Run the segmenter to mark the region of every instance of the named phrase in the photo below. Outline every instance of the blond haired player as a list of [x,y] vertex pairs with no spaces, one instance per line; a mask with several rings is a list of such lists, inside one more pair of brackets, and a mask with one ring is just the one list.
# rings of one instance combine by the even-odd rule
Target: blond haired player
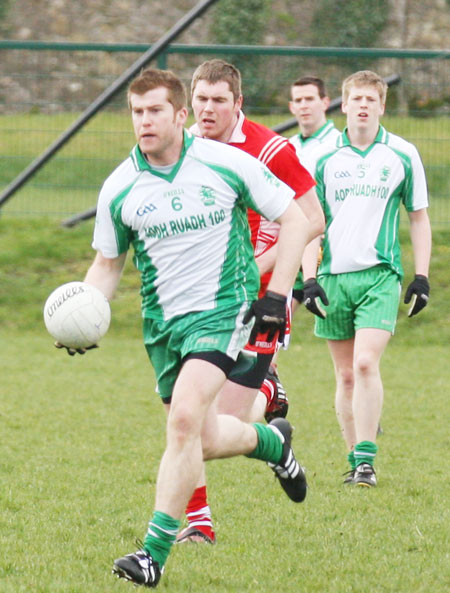
[[[428,200],[425,173],[418,151],[411,143],[387,131],[379,122],[385,108],[387,85],[379,75],[370,71],[359,71],[344,80],[342,109],[347,117],[347,125],[335,148],[321,147],[315,155],[314,175],[317,181],[318,195],[323,206],[327,222],[323,248],[323,258],[316,277],[317,250],[309,252],[303,262],[305,278],[304,297],[305,306],[316,314],[315,335],[327,339],[336,377],[335,402],[337,417],[347,448],[350,468],[344,483],[360,486],[372,487],[378,484],[374,467],[377,450],[376,439],[383,401],[383,387],[380,371],[380,360],[395,328],[403,276],[398,235],[400,206],[404,206],[408,214],[416,275],[406,290],[405,303],[413,302],[408,315],[413,317],[427,305],[429,294],[428,276],[431,251],[431,229],[427,210]],[[330,295],[330,304],[320,307],[324,295]]]

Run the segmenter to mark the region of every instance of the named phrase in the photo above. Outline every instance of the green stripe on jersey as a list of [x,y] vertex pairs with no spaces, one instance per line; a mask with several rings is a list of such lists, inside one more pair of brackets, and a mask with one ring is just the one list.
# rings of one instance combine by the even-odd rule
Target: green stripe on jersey
[[123,223],[122,216],[122,207],[125,200],[134,185],[135,181],[125,189],[111,202],[109,207],[111,218],[114,224],[114,228],[117,242],[118,253],[122,253],[128,250],[128,248],[132,240],[132,229]]

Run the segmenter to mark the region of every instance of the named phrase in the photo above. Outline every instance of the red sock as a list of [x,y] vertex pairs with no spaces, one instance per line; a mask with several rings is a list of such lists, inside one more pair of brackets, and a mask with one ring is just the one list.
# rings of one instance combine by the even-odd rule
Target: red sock
[[190,527],[194,527],[212,539],[214,539],[214,534],[211,513],[209,505],[208,507],[206,486],[202,486],[195,490],[186,508],[186,516]]
[[267,400],[266,409],[269,407],[274,395],[275,389],[273,382],[269,379],[266,378],[261,386],[259,390],[262,394],[263,393]]

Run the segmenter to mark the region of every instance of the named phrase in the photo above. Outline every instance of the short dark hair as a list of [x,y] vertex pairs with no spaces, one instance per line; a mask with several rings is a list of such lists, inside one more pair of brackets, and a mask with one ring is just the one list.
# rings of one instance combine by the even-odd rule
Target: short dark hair
[[130,84],[128,90],[128,103],[130,104],[130,94],[144,95],[147,91],[162,87],[166,88],[168,92],[167,95],[168,100],[173,106],[176,112],[187,106],[187,94],[186,89],[182,81],[170,70],[161,70],[152,68],[148,68],[143,70]]
[[318,93],[320,98],[324,98],[327,94],[324,81],[321,78],[313,76],[304,76],[295,81],[291,86],[299,86],[314,85],[318,89]]
[[193,75],[191,85],[191,95],[193,95],[196,85],[201,80],[205,80],[208,84],[213,84],[224,81],[228,83],[235,102],[238,100],[242,93],[241,88],[241,75],[239,70],[235,66],[220,59],[213,59],[205,62],[198,66]]

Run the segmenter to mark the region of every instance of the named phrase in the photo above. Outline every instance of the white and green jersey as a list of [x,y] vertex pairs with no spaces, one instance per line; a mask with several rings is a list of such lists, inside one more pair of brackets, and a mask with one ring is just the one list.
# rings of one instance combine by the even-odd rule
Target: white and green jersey
[[247,218],[247,207],[254,209],[270,220],[278,218],[287,208],[294,195],[293,190],[279,180],[259,161],[238,149],[219,142],[198,138],[184,130],[184,146],[179,160],[170,170],[151,167],[138,147],[134,147],[129,156],[106,180],[99,195],[93,247],[109,259],[127,251],[131,244],[134,249],[134,262],[141,275],[142,312],[144,317],[164,320],[190,312],[230,307],[256,298],[259,285],[259,274],[255,263]]
[[401,202],[409,212],[428,207],[427,189],[424,168],[417,150],[414,145],[399,137],[388,132],[381,126],[373,144],[364,151],[351,146],[346,130],[338,140],[336,148],[325,147],[315,152],[316,162],[314,175],[317,183],[316,189],[326,217],[326,231],[323,246],[323,257],[318,274],[336,274],[363,270],[384,263],[402,278],[398,231]]
[[308,157],[312,150],[325,143],[325,144],[334,146],[338,137],[340,136],[340,132],[334,125],[333,121],[327,119],[327,122],[309,137],[303,137],[301,133],[297,133],[288,139],[294,147],[298,158],[303,166],[311,173],[308,163]]

